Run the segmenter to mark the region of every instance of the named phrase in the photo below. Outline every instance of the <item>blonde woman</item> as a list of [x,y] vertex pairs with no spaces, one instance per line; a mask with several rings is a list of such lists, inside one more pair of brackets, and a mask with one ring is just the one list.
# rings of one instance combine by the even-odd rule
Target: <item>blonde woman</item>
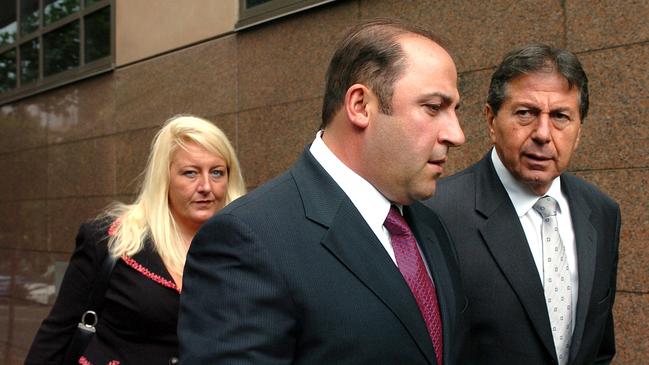
[[35,338],[25,364],[62,364],[69,344],[82,315],[87,309],[90,294],[105,257],[109,254],[117,260],[109,280],[95,334],[83,353],[75,362],[82,365],[169,364],[175,362],[178,354],[177,325],[179,298],[186,255],[192,239],[201,225],[224,206],[245,193],[245,186],[234,150],[224,133],[210,122],[193,116],[178,116],[168,120],[157,134],[152,144],[141,190],[134,204],[116,203],[99,218],[82,225],[76,238],[76,247],[65,275],[59,295],[49,315],[43,322]]

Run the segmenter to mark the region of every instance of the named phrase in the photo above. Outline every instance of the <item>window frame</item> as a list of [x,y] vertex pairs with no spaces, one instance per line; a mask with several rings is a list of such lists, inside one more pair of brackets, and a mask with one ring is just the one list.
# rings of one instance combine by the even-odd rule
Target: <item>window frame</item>
[[[79,0],[80,11],[68,15],[49,24],[44,26],[43,13],[44,0],[38,0],[39,26],[37,30],[25,35],[21,35],[20,26],[21,17],[20,8],[21,0],[15,0],[17,12],[16,19],[16,34],[14,43],[0,46],[0,55],[13,49],[16,51],[16,87],[0,93],[0,106],[20,99],[58,87],[113,70],[115,66],[115,0],[100,0],[88,6],[85,5],[85,0]],[[48,76],[44,76],[44,51],[43,36],[53,31],[58,30],[75,21],[79,21],[79,66]],[[108,55],[91,62],[85,62],[85,20],[87,16],[106,7],[110,7],[110,50]],[[34,40],[38,39],[38,76],[36,80],[23,85],[21,79],[22,74],[20,47]]]
[[246,0],[239,0],[239,13],[238,20],[235,26],[235,31],[239,31],[248,28],[267,22],[292,14],[319,6],[328,3],[333,2],[337,0],[273,0],[248,8],[246,5]]

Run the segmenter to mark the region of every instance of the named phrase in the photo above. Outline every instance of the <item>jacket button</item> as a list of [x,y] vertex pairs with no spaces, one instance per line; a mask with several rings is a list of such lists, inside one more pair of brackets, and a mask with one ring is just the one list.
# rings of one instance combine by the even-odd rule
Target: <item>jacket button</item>
[[179,361],[177,357],[171,357],[169,360],[169,365],[178,365],[179,363]]

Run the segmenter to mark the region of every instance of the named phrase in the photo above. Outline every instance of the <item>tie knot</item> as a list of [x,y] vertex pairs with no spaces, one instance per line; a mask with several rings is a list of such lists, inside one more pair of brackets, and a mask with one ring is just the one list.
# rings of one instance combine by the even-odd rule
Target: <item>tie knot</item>
[[389,212],[383,224],[391,235],[401,235],[408,234],[410,231],[409,227],[407,223],[396,206],[391,205]]
[[549,196],[543,196],[537,200],[533,207],[540,215],[544,218],[551,216],[555,216],[557,212],[557,201],[553,198]]

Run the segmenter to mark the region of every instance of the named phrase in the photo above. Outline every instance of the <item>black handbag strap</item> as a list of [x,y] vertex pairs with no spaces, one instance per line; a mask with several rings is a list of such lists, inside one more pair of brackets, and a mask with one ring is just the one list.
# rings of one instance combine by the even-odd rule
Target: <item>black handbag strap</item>
[[108,251],[103,261],[99,274],[93,287],[88,310],[92,310],[98,314],[102,309],[111,274],[117,262],[117,258],[113,256]]

